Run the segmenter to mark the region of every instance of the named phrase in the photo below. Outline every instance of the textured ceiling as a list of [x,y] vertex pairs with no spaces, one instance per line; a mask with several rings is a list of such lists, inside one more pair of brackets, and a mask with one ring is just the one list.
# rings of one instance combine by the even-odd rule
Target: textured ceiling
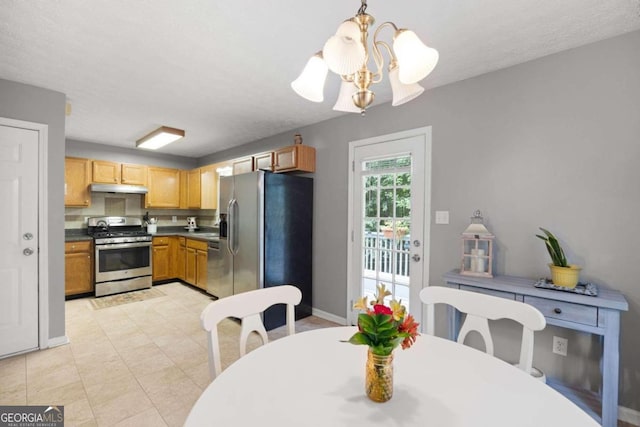
[[[66,93],[73,110],[66,123],[66,137],[72,139],[135,148],[135,140],[161,125],[185,129],[187,137],[158,151],[171,154],[197,157],[338,116],[332,109],[338,89],[338,77],[330,74],[325,91],[325,102],[317,104],[300,99],[288,86],[302,69],[309,56],[320,49],[341,21],[354,15],[361,3],[356,0],[325,0],[319,3],[300,0],[255,1],[177,0],[3,0],[0,9],[0,77]],[[640,3],[636,0],[369,0],[368,12],[380,22],[389,21],[414,30],[423,41],[440,51],[440,65],[421,85],[429,89],[640,28]],[[374,87],[377,104],[391,100],[387,79]]]

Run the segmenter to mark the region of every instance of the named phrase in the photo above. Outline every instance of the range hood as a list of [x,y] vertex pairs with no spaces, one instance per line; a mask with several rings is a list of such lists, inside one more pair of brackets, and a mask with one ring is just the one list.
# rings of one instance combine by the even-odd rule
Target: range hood
[[90,188],[91,192],[114,193],[139,194],[144,194],[148,193],[148,188],[144,186],[135,185],[113,184],[91,184]]

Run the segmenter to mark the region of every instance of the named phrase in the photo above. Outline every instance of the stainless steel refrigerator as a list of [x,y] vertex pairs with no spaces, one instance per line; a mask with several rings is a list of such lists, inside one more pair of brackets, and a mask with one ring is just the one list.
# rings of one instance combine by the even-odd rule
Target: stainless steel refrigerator
[[[227,217],[226,232],[221,228],[217,268],[208,282],[208,292],[219,298],[261,288],[289,284],[297,286],[302,292],[303,297],[300,305],[296,307],[296,319],[310,316],[312,309],[312,237],[313,179],[306,177],[258,171],[239,175],[220,178],[219,212]],[[286,323],[285,305],[277,305],[264,312],[263,320],[268,331]]]

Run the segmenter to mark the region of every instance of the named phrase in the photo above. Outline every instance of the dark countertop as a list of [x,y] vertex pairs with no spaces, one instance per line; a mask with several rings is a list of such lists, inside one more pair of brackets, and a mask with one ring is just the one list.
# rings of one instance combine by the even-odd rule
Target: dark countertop
[[[159,227],[158,232],[153,234],[153,236],[179,236],[206,241],[218,241],[218,229],[215,227],[202,227],[197,230],[198,231],[190,232],[184,229],[184,227],[178,226],[172,226],[168,227]],[[65,229],[65,242],[92,240],[92,237],[88,236],[86,227],[81,229]]]
[[196,231],[190,232],[184,229],[178,230],[168,230],[163,227],[158,229],[158,231],[152,235],[156,237],[173,236],[179,236],[188,238],[193,239],[207,241],[219,241],[217,229],[211,228],[202,228]]
[[65,229],[65,242],[80,241],[93,240],[87,233],[87,228],[81,229]]

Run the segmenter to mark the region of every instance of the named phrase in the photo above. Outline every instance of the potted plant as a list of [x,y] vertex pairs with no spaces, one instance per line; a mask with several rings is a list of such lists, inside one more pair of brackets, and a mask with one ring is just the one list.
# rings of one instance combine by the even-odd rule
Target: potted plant
[[581,267],[573,264],[568,264],[565,254],[556,237],[549,231],[541,227],[540,228],[545,235],[536,234],[537,237],[544,241],[548,252],[552,261],[549,265],[553,284],[559,286],[570,288],[574,288],[578,282]]

